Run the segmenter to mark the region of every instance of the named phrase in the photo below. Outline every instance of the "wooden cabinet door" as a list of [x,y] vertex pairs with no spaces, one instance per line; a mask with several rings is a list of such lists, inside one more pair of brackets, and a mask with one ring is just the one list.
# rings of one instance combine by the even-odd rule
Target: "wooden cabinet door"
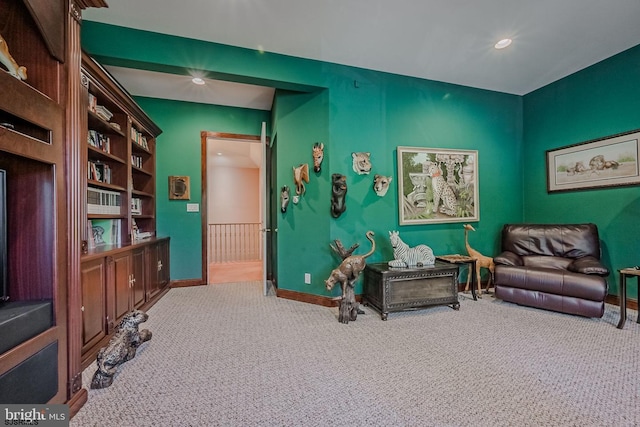
[[145,249],[143,248],[133,249],[131,256],[131,263],[132,285],[131,292],[133,300],[133,307],[138,308],[145,303],[145,284],[146,280],[145,268],[146,264],[145,259]]
[[158,289],[160,290],[164,288],[169,284],[170,278],[170,273],[169,244],[169,240],[164,240],[159,242],[157,246],[158,254],[158,261],[157,265],[158,273]]
[[149,276],[147,282],[147,291],[148,299],[152,297],[167,286],[169,282],[169,240],[162,240],[148,246],[149,255],[148,264],[148,272]]
[[104,259],[100,258],[95,260],[89,261],[81,264],[82,313],[83,328],[82,333],[82,354],[90,348],[101,340],[107,333],[106,296],[105,290],[106,282],[106,272]]
[[131,309],[131,286],[132,280],[131,273],[132,269],[131,266],[132,260],[130,251],[113,256],[113,284],[115,292],[114,304],[115,312],[115,318],[116,326],[120,319]]
[[149,261],[148,264],[148,271],[147,294],[149,299],[156,295],[159,290],[158,270],[159,260],[158,245],[159,244],[155,243],[148,246]]

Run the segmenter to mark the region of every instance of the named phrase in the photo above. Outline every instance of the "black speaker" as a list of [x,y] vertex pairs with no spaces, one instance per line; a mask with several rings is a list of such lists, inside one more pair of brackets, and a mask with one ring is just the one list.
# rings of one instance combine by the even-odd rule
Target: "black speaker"
[[0,338],[0,354],[33,337],[48,329],[52,326],[52,305],[51,301],[19,301],[15,302],[10,302],[0,303]]
[[57,341],[50,344],[35,354],[0,376],[0,402],[4,404],[44,404],[54,397],[58,389],[58,343]]

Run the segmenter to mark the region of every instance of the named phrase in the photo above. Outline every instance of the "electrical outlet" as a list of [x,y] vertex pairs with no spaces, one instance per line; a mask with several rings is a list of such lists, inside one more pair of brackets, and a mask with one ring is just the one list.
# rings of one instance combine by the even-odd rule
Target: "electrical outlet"
[[305,274],[304,278],[305,284],[311,284],[311,274],[309,273],[305,273]]

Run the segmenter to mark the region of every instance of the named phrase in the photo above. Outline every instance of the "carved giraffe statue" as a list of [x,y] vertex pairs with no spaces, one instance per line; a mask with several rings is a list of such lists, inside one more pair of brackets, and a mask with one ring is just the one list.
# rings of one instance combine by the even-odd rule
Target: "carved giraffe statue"
[[[481,298],[481,268],[486,268],[489,270],[490,274],[485,291],[487,293],[492,281],[495,266],[492,258],[484,255],[471,247],[468,242],[468,231],[476,231],[470,224],[464,224],[465,234],[465,245],[468,255],[472,258],[476,260],[476,270],[477,296]],[[465,289],[465,293],[469,290],[470,280],[472,272],[470,270],[469,272]]]

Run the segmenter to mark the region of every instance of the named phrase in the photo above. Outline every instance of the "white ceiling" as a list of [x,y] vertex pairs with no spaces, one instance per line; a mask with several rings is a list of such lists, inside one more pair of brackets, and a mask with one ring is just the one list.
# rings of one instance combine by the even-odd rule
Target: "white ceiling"
[[[248,48],[498,91],[523,95],[640,43],[640,0],[181,0],[107,0],[110,8],[85,10],[83,19]],[[194,89],[185,84],[183,93],[176,89],[176,82],[167,82],[167,87],[161,88],[162,75],[148,78],[140,72],[117,69],[113,74],[132,94],[190,100],[195,96],[197,102],[243,104],[232,99],[240,94],[231,93],[232,100],[217,101],[215,97],[189,94]],[[513,38],[513,45],[500,51],[493,48],[494,43],[504,37]],[[243,91],[243,97],[264,99],[270,95],[259,91],[254,97]]]
[[231,140],[216,138],[207,138],[207,147],[208,161],[210,166],[255,169],[260,169],[262,162],[262,145],[254,141],[244,141],[235,139]]

